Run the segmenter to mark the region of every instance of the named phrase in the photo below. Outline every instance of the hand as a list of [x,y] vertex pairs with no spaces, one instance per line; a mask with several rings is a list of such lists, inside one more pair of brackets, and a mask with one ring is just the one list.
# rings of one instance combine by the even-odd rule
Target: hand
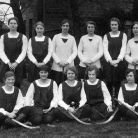
[[83,63],[87,65],[87,64],[91,64],[92,62],[89,58],[87,61],[86,59]]
[[67,110],[72,113],[75,113],[76,112],[74,108],[70,107],[69,106]]
[[17,68],[18,63],[16,62],[15,62],[11,64],[11,68],[9,69],[14,70],[15,70],[16,66]]
[[64,67],[64,62],[60,61],[59,63],[58,61],[58,65],[61,67]]
[[7,116],[10,118],[15,118],[16,117],[15,112],[10,112],[12,113],[7,112]]
[[134,111],[135,111],[135,108],[137,107],[133,106],[130,108],[130,109]]
[[38,67],[38,63],[37,60],[34,64]]
[[113,111],[112,106],[108,106],[107,109],[108,112],[112,112]]
[[133,65],[136,65],[138,62],[138,60],[137,59],[133,59],[132,62]]
[[7,63],[10,69],[12,70],[12,66],[11,62],[9,62]]
[[45,113],[45,114],[49,112],[52,108],[52,107],[47,108],[49,109],[43,109],[43,113]]
[[37,67],[43,66],[41,65],[45,65],[45,63],[43,62],[39,63],[38,62]]

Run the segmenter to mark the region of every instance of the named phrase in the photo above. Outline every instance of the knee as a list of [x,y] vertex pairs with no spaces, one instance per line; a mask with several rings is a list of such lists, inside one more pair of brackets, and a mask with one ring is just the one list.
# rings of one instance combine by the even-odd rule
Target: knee
[[34,125],[40,125],[42,121],[42,115],[36,114],[34,115],[32,115],[29,120],[30,120],[30,122]]
[[61,111],[57,108],[55,108],[53,112],[55,117],[56,118],[57,118],[61,115]]
[[52,123],[54,120],[54,116],[51,114],[46,113],[48,114],[44,115],[43,120],[43,121],[45,124]]

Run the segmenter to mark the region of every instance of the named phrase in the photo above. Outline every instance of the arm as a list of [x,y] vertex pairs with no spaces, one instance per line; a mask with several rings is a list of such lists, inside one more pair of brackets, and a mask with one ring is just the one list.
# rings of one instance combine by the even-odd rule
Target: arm
[[119,100],[125,105],[130,108],[133,107],[124,101],[123,91],[122,93],[122,88],[121,86],[119,92],[118,96],[118,100]]
[[53,46],[50,38],[48,40],[48,53],[46,57],[44,58],[43,62],[46,64],[50,59],[52,55],[53,50]]
[[103,55],[103,51],[102,38],[100,37],[98,45],[98,53],[90,60],[93,62],[95,62],[100,59]]
[[56,52],[57,45],[56,42],[57,35],[55,35],[52,41],[53,47],[53,52],[52,56],[54,60],[56,63],[60,62],[60,59],[57,57]]
[[10,62],[10,61],[6,55],[4,49],[4,43],[3,38],[4,40],[4,35],[2,35],[0,41],[0,56],[2,61],[6,64]]
[[26,54],[28,43],[27,37],[23,35],[22,40],[23,43],[22,48],[22,52],[21,53],[16,60],[17,64],[18,63],[22,62],[26,55]]
[[32,49],[31,40],[30,38],[28,45],[27,53],[29,60],[35,64],[37,63],[37,61],[32,52]]
[[132,64],[133,59],[132,58],[130,55],[131,54],[130,47],[130,41],[128,41],[126,52],[125,57],[125,59],[128,63]]
[[118,59],[124,60],[122,59],[124,58],[126,51],[126,49],[127,37],[125,33],[123,33],[122,45],[119,56],[118,55]]
[[77,55],[77,49],[76,42],[73,36],[72,50],[72,53],[70,57],[68,58],[67,63],[69,63],[69,64],[74,60]]
[[78,55],[79,59],[83,62],[86,60],[83,54],[84,49],[83,38],[84,37],[81,37],[78,47]]
[[58,95],[58,102],[59,106],[60,106],[66,110],[70,107],[70,106],[66,104],[63,100],[63,93],[62,88],[62,84],[59,85],[58,93],[59,97]]
[[81,97],[80,95],[81,99],[79,103],[79,108],[83,106],[86,102],[87,100],[86,99],[86,95],[84,89],[84,82],[82,85],[81,93]]
[[25,106],[31,106],[31,105],[33,101],[35,91],[33,83],[31,83],[30,87],[28,89],[25,99]]
[[109,53],[108,48],[108,43],[107,36],[105,34],[103,41],[104,55],[105,58],[108,63],[109,60],[113,60],[112,59]]
[[107,106],[112,106],[111,97],[109,92],[104,82],[102,80],[101,84],[102,92],[103,92],[104,102]]
[[53,83],[53,98],[50,105],[51,109],[53,107],[57,107],[58,97],[58,87],[55,81]]

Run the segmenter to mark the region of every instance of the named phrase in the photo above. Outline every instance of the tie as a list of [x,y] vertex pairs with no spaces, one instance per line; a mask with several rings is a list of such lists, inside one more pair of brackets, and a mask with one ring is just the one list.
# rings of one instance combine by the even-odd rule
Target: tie
[[65,44],[66,43],[68,39],[64,38],[62,38],[62,40]]
[[137,45],[138,41],[138,40],[133,42],[135,42]]
[[89,41],[92,41],[94,39],[89,39]]

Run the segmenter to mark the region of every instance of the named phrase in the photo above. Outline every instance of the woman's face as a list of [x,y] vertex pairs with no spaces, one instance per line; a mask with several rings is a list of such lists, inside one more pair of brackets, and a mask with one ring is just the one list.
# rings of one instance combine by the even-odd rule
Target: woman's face
[[35,29],[36,30],[37,36],[42,36],[44,32],[45,29],[44,28],[42,25],[37,25]]
[[119,26],[117,21],[111,21],[110,25],[111,29],[113,32],[117,32],[119,27]]
[[67,22],[65,23],[61,26],[62,32],[63,33],[68,33],[69,29],[69,23]]
[[75,73],[73,71],[69,70],[67,72],[67,79],[71,81],[75,80]]
[[45,80],[46,80],[48,76],[48,72],[42,70],[39,72],[40,78],[40,79]]
[[9,25],[10,30],[15,31],[13,30],[17,30],[18,25],[16,20],[10,20]]
[[88,24],[87,26],[87,30],[88,34],[94,34],[95,28],[96,27],[92,24]]
[[13,76],[9,77],[8,76],[5,80],[5,85],[8,86],[13,86],[15,82],[15,77]]
[[88,77],[90,82],[94,83],[96,80],[96,74],[95,70],[91,70],[93,71],[88,71]]
[[134,34],[134,35],[138,35],[138,24],[135,24],[132,29],[132,30]]
[[130,72],[130,73],[126,75],[127,82],[130,83],[134,83],[135,82],[135,78],[133,72]]

